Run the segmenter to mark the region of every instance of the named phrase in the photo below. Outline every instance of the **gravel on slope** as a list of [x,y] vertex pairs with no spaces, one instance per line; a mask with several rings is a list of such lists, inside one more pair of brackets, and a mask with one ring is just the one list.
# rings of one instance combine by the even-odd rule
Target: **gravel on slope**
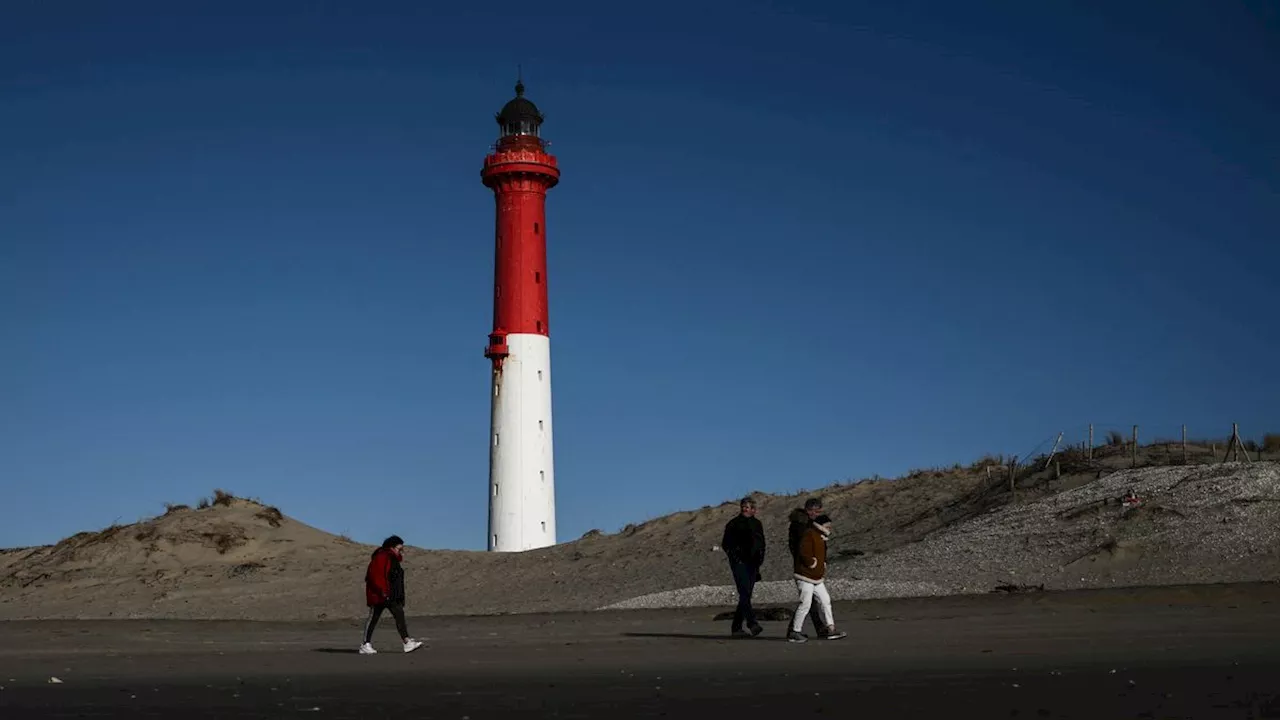
[[[1083,486],[1025,504],[1002,507],[961,524],[945,528],[917,542],[882,553],[832,563],[827,584],[834,599],[841,600],[989,592],[999,584],[1042,586],[1049,590],[1141,585],[1265,581],[1280,578],[1280,464],[1268,462],[1182,467],[1158,467],[1116,472]],[[606,610],[728,605],[737,603],[732,584],[702,585],[640,596],[608,605]],[[759,583],[753,599],[760,604],[796,602],[797,593],[792,579]],[[1128,508],[1119,501],[1132,490],[1141,502]]]

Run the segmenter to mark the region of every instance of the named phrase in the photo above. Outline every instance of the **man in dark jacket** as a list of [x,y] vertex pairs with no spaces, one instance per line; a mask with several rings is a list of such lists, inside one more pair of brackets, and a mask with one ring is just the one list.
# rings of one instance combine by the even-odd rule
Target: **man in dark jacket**
[[[731,626],[731,634],[735,637],[753,637],[760,634],[763,630],[757,621],[750,602],[755,583],[760,580],[760,568],[764,560],[766,547],[763,525],[756,515],[757,508],[753,499],[748,496],[740,500],[740,513],[725,525],[721,546],[727,556],[739,598]],[[747,630],[743,629],[745,623]]]
[[409,636],[403,608],[405,603],[404,571],[401,565],[404,543],[400,537],[392,535],[383,542],[382,546],[373,552],[365,577],[366,602],[370,609],[364,632],[364,640],[359,649],[359,654],[377,654],[371,644],[372,634],[383,611],[390,611],[395,620],[397,629],[403,641],[403,651],[407,653],[419,648],[423,644]]
[[[811,525],[814,519],[823,513],[822,499],[814,497],[806,500],[803,507],[792,510],[789,517],[789,549],[794,562],[798,556],[801,541],[806,531]],[[828,630],[823,624],[818,613],[811,610],[808,615],[812,621],[816,635],[823,638],[828,634]],[[804,619],[800,619],[802,624]]]

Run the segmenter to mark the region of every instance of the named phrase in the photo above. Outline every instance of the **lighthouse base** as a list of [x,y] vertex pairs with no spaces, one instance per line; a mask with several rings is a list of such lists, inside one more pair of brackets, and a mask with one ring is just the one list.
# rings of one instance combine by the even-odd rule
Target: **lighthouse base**
[[556,543],[549,337],[537,334],[511,334],[506,336],[508,354],[493,372],[490,445],[489,510],[488,550],[493,551],[520,551],[552,545]]

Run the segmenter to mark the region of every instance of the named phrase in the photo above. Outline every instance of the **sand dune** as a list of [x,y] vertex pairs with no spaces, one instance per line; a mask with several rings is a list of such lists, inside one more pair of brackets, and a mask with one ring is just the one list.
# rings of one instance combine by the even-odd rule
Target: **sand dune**
[[[829,487],[820,492],[837,523],[830,550],[834,594],[843,598],[987,592],[999,584],[1043,584],[1046,589],[1271,580],[1280,577],[1280,463],[1266,462],[1119,469],[1126,459],[1077,467],[1069,457],[1057,470],[1035,469],[1019,476],[1016,499],[1005,481],[981,465]],[[237,497],[201,509],[177,509],[147,521],[74,536],[51,546],[0,551],[0,618],[205,618],[275,620],[356,618],[364,614],[362,576],[372,546],[355,543],[292,519],[273,508]],[[614,607],[724,604],[732,600],[723,554],[717,548],[723,524],[737,511],[734,502],[661,517],[614,533],[593,533],[551,548],[512,554],[408,548],[406,563],[410,615],[569,611]],[[786,548],[786,514],[805,497],[757,495],[770,546],[760,601],[790,603],[794,597]],[[1117,501],[1129,488],[1137,491],[1144,503],[1128,510]]]
[[[1137,586],[1270,581],[1280,579],[1280,462],[1216,466],[1162,467],[1120,471],[1088,484],[1017,505],[1006,506],[945,527],[920,540],[877,554],[839,559],[832,563],[829,585],[835,599],[945,595],[986,592],[1002,587],[1018,591],[1031,587],[1053,590]],[[669,590],[610,604],[608,608],[641,608],[731,603],[735,597],[731,583]],[[792,602],[796,595],[790,581],[766,582],[756,593],[762,602]],[[1127,506],[1122,500],[1132,492],[1139,501]]]

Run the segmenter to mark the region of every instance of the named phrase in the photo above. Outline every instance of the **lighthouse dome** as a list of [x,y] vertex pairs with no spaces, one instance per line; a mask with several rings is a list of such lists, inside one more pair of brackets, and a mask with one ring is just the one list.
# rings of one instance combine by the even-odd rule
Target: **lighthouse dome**
[[516,97],[510,100],[495,117],[501,129],[502,135],[530,135],[537,136],[543,117],[535,104],[524,96],[524,84],[518,81],[515,87]]

